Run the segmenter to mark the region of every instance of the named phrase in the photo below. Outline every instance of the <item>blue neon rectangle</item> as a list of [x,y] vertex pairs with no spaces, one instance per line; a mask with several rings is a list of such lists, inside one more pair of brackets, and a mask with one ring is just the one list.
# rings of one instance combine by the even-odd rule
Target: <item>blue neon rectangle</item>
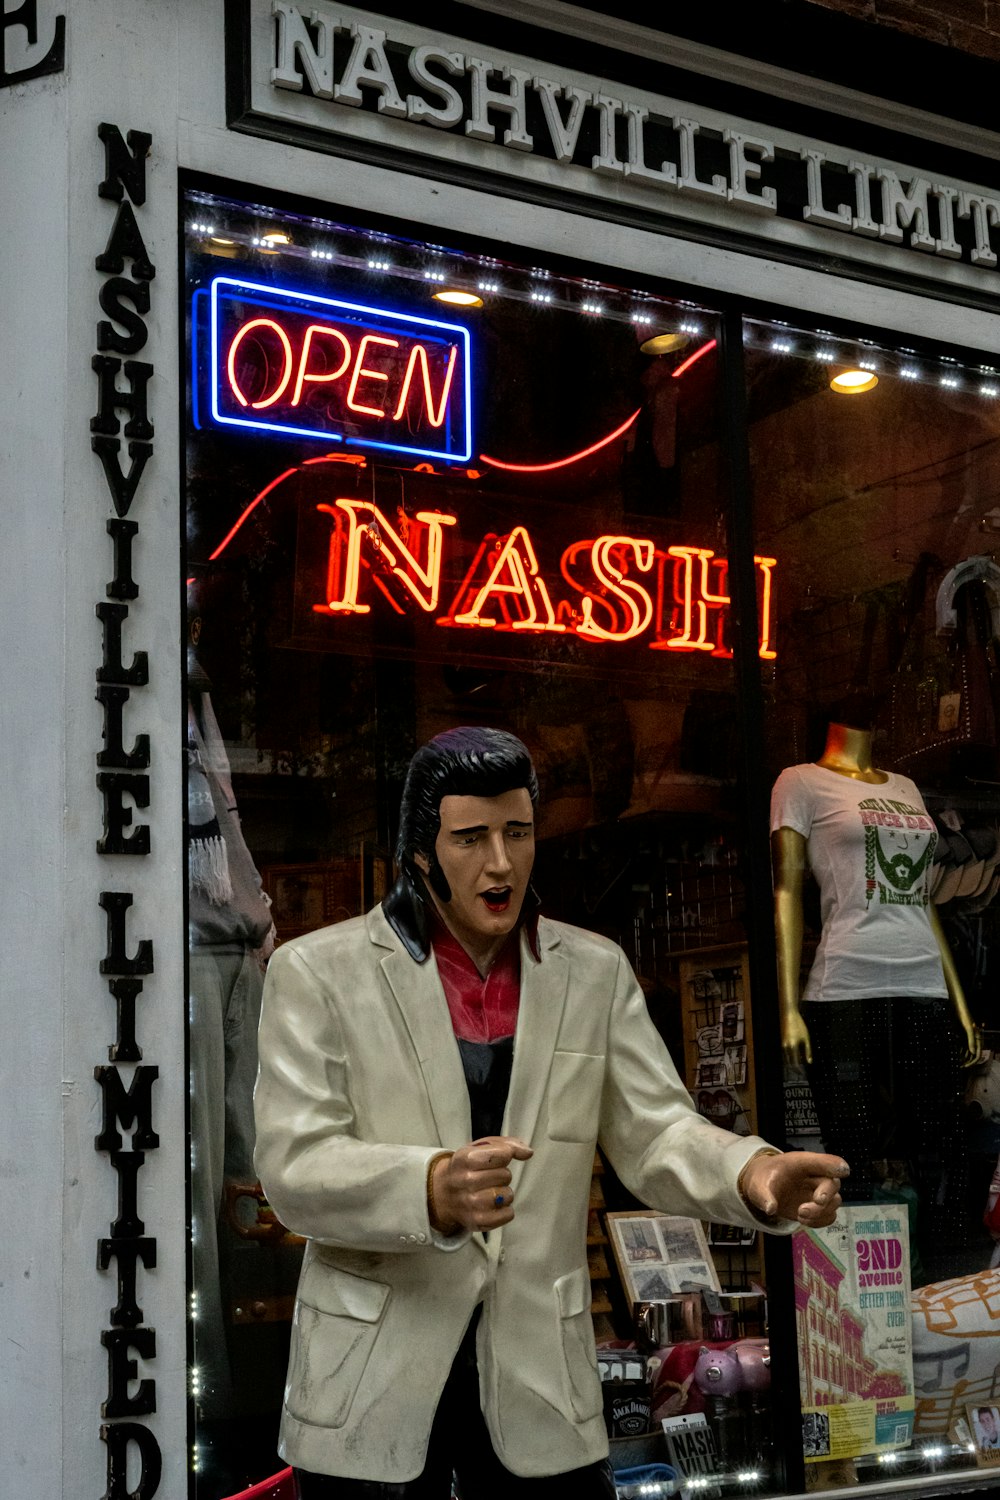
[[[219,425],[341,443],[352,448],[369,448],[452,462],[467,462],[472,454],[471,337],[468,329],[459,324],[290,289],[264,285],[238,278],[219,276],[210,283],[210,333],[209,406],[212,420]],[[427,419],[425,432],[414,435],[414,442],[393,442],[392,417],[371,418],[372,433],[337,431],[335,424],[310,419],[310,412],[271,416],[246,414],[234,394],[230,394],[225,364],[228,358],[221,345],[226,336],[226,314],[237,301],[254,309],[303,315],[313,308],[339,313],[342,326],[397,331],[411,338],[417,333],[430,342],[456,347],[461,370],[455,369],[449,390],[447,410],[441,421],[440,444],[432,442],[438,432]],[[291,368],[285,351],[285,369]]]

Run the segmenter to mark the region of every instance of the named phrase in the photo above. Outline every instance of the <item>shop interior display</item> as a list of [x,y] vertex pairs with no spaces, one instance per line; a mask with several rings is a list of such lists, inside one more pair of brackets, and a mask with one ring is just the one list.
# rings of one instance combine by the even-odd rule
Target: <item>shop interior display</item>
[[[768,878],[748,835],[779,775],[829,759],[827,727],[847,698],[875,702],[864,753],[898,780],[885,794],[908,811],[872,806],[877,882],[903,895],[926,888],[933,905],[885,905],[927,924],[953,1033],[947,1054],[908,1022],[890,1039],[844,1027],[832,1044],[836,1067],[857,1073],[865,1046],[875,1101],[863,1141],[814,1074],[830,1064],[810,1023],[813,1074],[801,1073],[802,1031],[788,1055],[789,1141],[844,1152],[855,1168],[852,1202],[907,1221],[906,1324],[913,1329],[908,1436],[842,1455],[820,1453],[824,1406],[878,1401],[875,1372],[863,1390],[829,1381],[804,1431],[808,1483],[837,1463],[852,1483],[973,1464],[957,1424],[967,1399],[987,1403],[1000,1387],[981,1340],[994,1242],[982,1219],[1000,1146],[1000,1093],[995,1078],[1000,792],[996,691],[1000,571],[990,551],[1000,524],[999,376],[843,335],[748,320],[744,339],[763,721],[741,732],[727,523],[731,503],[716,318],[682,297],[499,259],[479,246],[452,251],[375,229],[192,194],[187,257],[192,388],[187,469],[189,597],[245,841],[280,942],[371,908],[388,889],[401,781],[414,746],[458,722],[510,728],[528,744],[542,784],[535,879],[547,915],[607,935],[623,947],[698,1110],[725,1129],[754,1133],[762,1084],[781,1090],[781,1059],[755,1041],[779,1001],[751,957],[776,939],[748,930],[748,888]],[[797,1383],[793,1337],[772,1362],[765,1299],[823,1313],[829,1373],[843,1368],[843,1322],[833,1331],[835,1250],[802,1258],[775,1283],[757,1236],[704,1225],[709,1283],[632,1298],[622,1277],[615,1227],[640,1209],[598,1158],[586,1227],[592,1306],[622,1494],[639,1493],[643,1466],[713,1477],[725,1495],[781,1492],[786,1431],[775,1430],[775,1387]],[[271,1471],[300,1247],[249,1182],[225,1197],[234,1244],[221,1292],[234,1391],[224,1412],[198,1411],[199,1500],[214,1500]],[[784,999],[797,1001],[824,929],[816,885],[801,860],[795,937],[777,933]],[[900,1104],[912,1065],[903,1043],[931,1050],[913,1112],[885,1113],[886,1092]],[[846,399],[829,388],[832,370],[861,361],[878,368],[876,386]],[[698,1302],[699,1332],[679,1339],[677,1314],[647,1309],[686,1298]],[[933,1084],[943,1099],[932,1136],[914,1146],[914,1124]],[[759,737],[764,777],[745,785],[740,733]],[[643,352],[652,335],[670,332],[665,353]],[[453,284],[471,303],[434,301]],[[860,1305],[858,1320],[900,1310]],[[293,290],[317,300],[295,313]],[[887,978],[879,996],[907,997]]]
[[[930,878],[937,834],[913,781],[871,765],[870,705],[847,705],[828,729],[824,751],[818,762],[783,770],[772,793],[772,833],[780,997],[785,1055],[795,1064],[805,1059],[823,1140],[839,1142],[853,1169],[845,1199],[866,1202],[885,1180],[885,1161],[907,1159],[914,1194],[914,1238],[923,1244],[923,1259],[936,1268],[941,1230],[960,1211],[963,1186],[961,1120],[964,1066],[977,1062],[982,1050],[952,957],[932,903]],[[803,916],[802,887],[808,869],[820,884],[823,930],[799,1006]]]

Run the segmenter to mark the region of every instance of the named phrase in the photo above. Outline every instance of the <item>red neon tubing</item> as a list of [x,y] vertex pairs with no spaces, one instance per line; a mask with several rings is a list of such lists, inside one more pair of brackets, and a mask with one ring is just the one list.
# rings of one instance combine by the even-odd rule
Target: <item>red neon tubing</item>
[[262,490],[257,495],[244,510],[223,540],[209,556],[209,561],[215,561],[225,549],[258,504],[278,485],[296,471],[297,466],[285,470]]
[[672,378],[678,378],[697,361],[717,347],[717,339],[712,339],[704,344],[693,353],[672,372]]
[[246,507],[230,530],[213,552],[209,556],[209,561],[215,561],[228,546],[253,511],[266,496],[287,478],[297,472],[299,468],[315,464],[333,462],[346,462],[363,466],[365,461],[363,457],[359,456],[335,453],[306,460],[300,464],[287,469],[262,489]]
[[568,466],[600,450],[624,434],[640,414],[641,408],[635,411],[627,420],[612,432],[588,447],[565,458],[542,464],[519,464],[506,462],[481,454],[480,461],[493,467],[508,471],[528,473],[546,472]]

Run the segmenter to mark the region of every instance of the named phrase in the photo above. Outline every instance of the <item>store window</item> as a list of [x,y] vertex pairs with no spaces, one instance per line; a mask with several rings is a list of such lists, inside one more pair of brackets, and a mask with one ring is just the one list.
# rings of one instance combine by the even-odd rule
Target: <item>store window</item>
[[[794,1252],[813,1261],[799,1296],[801,1355],[813,1338],[812,1387],[802,1373],[807,1465],[842,1471],[843,1483],[963,1467],[984,1456],[971,1413],[997,1400],[993,1325],[997,1224],[988,1212],[998,1144],[991,1063],[974,1061],[996,1038],[996,928],[1000,862],[997,691],[1000,374],[987,365],[772,323],[747,322],[745,339],[757,547],[782,559],[775,628],[779,659],[765,669],[778,939],[790,1135],[844,1154],[852,1166],[843,1225]],[[812,1322],[817,1298],[827,1300],[829,1317]],[[825,1383],[843,1363],[848,1382]]]
[[[743,816],[769,789],[741,785],[727,536],[731,515],[750,498],[730,494],[719,324],[712,310],[653,288],[431,243],[366,226],[191,191],[184,203],[189,362],[186,564],[188,596],[187,753],[194,1385],[196,1494],[213,1500],[271,1472],[302,1241],[278,1221],[254,1178],[251,1096],[262,977],[273,945],[365,912],[390,886],[401,784],[414,749],[460,723],[509,728],[528,744],[541,781],[536,880],[547,914],[609,936],[623,946],[698,1110],[728,1131],[755,1131],[757,1076],[779,1077],[778,1058],[755,1056],[751,957],[769,945],[747,930],[748,845]],[[586,1241],[608,1423],[618,1441],[647,1395],[654,1451],[663,1417],[705,1431],[723,1494],[780,1493],[786,1486],[789,1433],[773,1420],[769,1386],[796,1380],[792,1337],[768,1361],[766,1296],[795,1310],[804,1456],[810,1486],[967,1467],[986,1453],[978,1410],[993,1405],[991,1235],[983,1223],[998,1146],[988,1065],[965,1066],[992,1029],[992,901],[1000,882],[994,682],[1000,575],[993,555],[999,374],[952,360],[780,324],[746,323],[745,346],[757,617],[754,653],[765,689],[764,752],[775,796],[788,1142],[844,1153],[853,1165],[848,1209],[834,1234],[795,1236],[787,1284],[767,1285],[760,1236],[719,1225],[665,1225],[639,1208],[598,1158]],[[812,786],[854,793],[855,836],[830,879],[810,819]],[[837,902],[848,874],[862,882],[855,930],[875,933],[866,971],[853,935],[837,946]],[[622,1338],[660,1362],[655,1388],[613,1353]]]
[[[727,498],[720,432],[718,327],[710,311],[651,290],[408,240],[383,232],[194,193],[184,203],[191,382],[187,456],[188,730],[193,1290],[199,1496],[223,1494],[272,1463],[301,1243],[276,1220],[254,1181],[250,1100],[262,973],[272,944],[366,911],[388,888],[402,777],[415,747],[455,724],[493,725],[513,730],[529,745],[541,782],[536,879],[547,912],[621,942],[644,986],[650,1010],[702,1112],[726,1128],[749,1134],[756,1125],[726,535]],[[764,1322],[759,1237],[709,1225],[707,1239],[645,1240],[626,1290],[615,1262],[645,1229],[611,1236],[605,1214],[636,1208],[598,1161],[588,1241],[597,1337],[634,1335],[633,1305],[680,1289],[669,1246],[717,1282],[714,1334],[750,1338],[759,1371]],[[765,552],[756,560],[761,659],[771,661],[781,562]],[[758,1411],[723,1456],[729,1465],[774,1446]]]

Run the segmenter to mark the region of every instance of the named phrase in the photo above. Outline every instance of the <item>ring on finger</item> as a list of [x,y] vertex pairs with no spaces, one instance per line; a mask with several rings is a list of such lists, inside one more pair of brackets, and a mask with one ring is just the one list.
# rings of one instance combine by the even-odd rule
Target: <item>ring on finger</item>
[[497,1209],[502,1208],[505,1204],[505,1196],[502,1192],[495,1195],[494,1204]]

